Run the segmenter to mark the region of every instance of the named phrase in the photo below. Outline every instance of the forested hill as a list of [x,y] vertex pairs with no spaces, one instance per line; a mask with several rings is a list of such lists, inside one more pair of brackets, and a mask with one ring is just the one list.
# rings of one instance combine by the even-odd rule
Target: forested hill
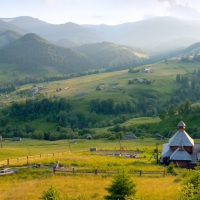
[[4,46],[13,42],[23,36],[21,35],[23,34],[14,31],[8,30],[6,31],[5,31],[1,33],[0,34],[0,47]]
[[87,58],[83,55],[70,49],[65,48],[54,45],[50,43],[46,40],[42,38],[35,34],[30,33],[24,36],[7,46],[0,50],[0,63],[7,63],[16,64],[21,68],[19,69],[27,72],[31,72],[40,68],[47,66],[52,68],[59,73],[71,73],[84,71],[93,68],[92,62]]
[[99,68],[115,68],[126,69],[132,66],[134,66],[144,60],[148,58],[147,53],[140,49],[135,47],[123,46],[108,42],[103,42],[101,43],[87,44],[75,47],[74,49],[79,52],[85,55],[89,58],[90,58],[92,62],[96,63],[98,69]]

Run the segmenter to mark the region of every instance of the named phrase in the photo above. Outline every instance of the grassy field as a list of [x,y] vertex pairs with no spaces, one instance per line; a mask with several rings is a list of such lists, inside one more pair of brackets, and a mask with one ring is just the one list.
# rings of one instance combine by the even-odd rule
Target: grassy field
[[[128,73],[128,70],[119,71],[107,73],[100,74],[96,74],[60,81],[53,81],[55,82],[36,84],[39,85],[46,85],[47,89],[40,92],[44,94],[49,97],[56,94],[62,97],[65,97],[74,101],[78,101],[81,106],[86,106],[90,100],[95,98],[104,99],[113,98],[117,101],[127,100],[131,100],[130,93],[134,93],[136,95],[141,91],[150,91],[156,94],[161,101],[165,101],[166,98],[169,98],[169,95],[174,88],[178,88],[180,86],[175,82],[176,74],[183,74],[190,73],[199,68],[196,63],[183,63],[171,61],[167,64],[162,62],[150,65],[143,66],[137,68],[141,69],[148,68],[154,69],[152,73],[145,73],[141,72],[135,73]],[[0,74],[1,80],[7,79],[12,81],[15,77],[9,72],[14,70],[7,70],[6,72],[7,65],[4,65],[1,69]],[[128,85],[128,80],[132,80],[135,78],[144,78],[153,81],[150,85],[142,84],[136,84]],[[22,97],[16,96],[16,92],[14,92],[9,95],[10,99],[5,99],[4,97],[0,97],[0,100],[8,102],[13,100],[20,101],[28,97]],[[105,89],[100,91],[96,91],[96,87],[101,83],[105,84]],[[28,85],[21,86],[20,90],[28,89],[32,87],[33,83]],[[116,89],[114,89],[108,84],[112,81],[118,84]],[[77,94],[79,92],[83,92],[85,96],[78,97]],[[124,91],[121,91],[120,88],[124,88]],[[9,65],[10,68],[14,67]],[[60,89],[60,91],[56,91]]]
[[[77,170],[93,170],[97,168],[99,172],[102,170],[118,172],[118,170],[133,171],[158,171],[162,172],[167,169],[164,166],[157,164],[155,159],[149,160],[155,147],[155,143],[159,143],[159,152],[161,151],[162,145],[165,141],[159,141],[152,139],[145,139],[142,141],[138,140],[122,141],[122,146],[131,151],[139,153],[140,159],[130,158],[126,158],[123,156],[111,156],[106,154],[107,150],[119,150],[119,145],[118,141],[98,140],[78,140],[76,146],[72,140],[71,146],[72,152],[64,156],[57,158],[50,158],[40,159],[30,162],[31,165],[39,162],[43,165],[40,169],[23,167],[19,167],[19,172],[8,176],[0,176],[0,199],[5,200],[16,200],[31,199],[35,200],[42,196],[43,191],[48,189],[52,185],[64,196],[68,195],[70,197],[79,197],[79,199],[91,199],[102,200],[107,193],[108,192],[104,189],[112,183],[112,176],[99,173],[98,175],[90,174],[76,174]],[[132,175],[132,179],[137,183],[136,191],[137,190],[136,196],[140,199],[145,200],[162,200],[175,199],[179,192],[179,188],[181,188],[181,176],[166,175],[164,178],[162,174],[146,175],[139,176],[139,175]],[[13,142],[8,140],[3,144],[3,148],[0,149],[1,160],[8,158],[8,157],[13,158],[29,155],[40,154],[64,151],[69,151],[68,141],[64,140],[51,142],[47,141],[27,140],[29,139],[18,142]],[[75,170],[75,176],[71,173],[59,173],[53,174],[51,167],[45,167],[45,165],[55,163],[57,159],[70,171],[74,166]],[[100,152],[90,152],[88,148],[97,147]],[[181,173],[182,169],[176,169],[176,171]]]

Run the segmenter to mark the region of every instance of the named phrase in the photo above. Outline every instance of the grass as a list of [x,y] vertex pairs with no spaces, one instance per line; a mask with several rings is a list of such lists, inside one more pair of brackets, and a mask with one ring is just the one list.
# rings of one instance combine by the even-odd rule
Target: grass
[[[5,178],[0,177],[0,182],[1,186],[0,191],[0,199],[5,200],[7,199],[14,200],[32,199],[35,200],[42,196],[43,191],[48,189],[51,185],[58,189],[58,190],[63,196],[78,197],[84,197],[84,199],[91,199],[102,200],[107,193],[108,192],[104,189],[111,184],[112,178],[110,177],[104,177],[99,175],[95,176],[96,175],[73,176],[62,174],[51,175],[52,173],[42,177],[31,180],[28,178],[21,177],[17,174],[5,179]],[[136,197],[143,200],[154,200],[173,199],[177,196],[179,191],[180,183],[174,182],[175,176],[169,176],[167,177],[132,177],[137,184],[136,189],[137,190]],[[23,173],[27,173],[25,170]]]
[[[140,159],[127,158],[116,156],[110,156],[105,153],[109,150],[118,150],[119,146],[118,141],[98,140],[78,140],[76,145],[71,144],[72,153],[66,155],[58,158],[55,157],[44,158],[29,162],[33,164],[40,162],[42,165],[41,169],[21,167],[18,172],[8,176],[0,176],[0,199],[5,200],[18,200],[31,199],[35,200],[42,196],[44,190],[47,190],[52,184],[63,196],[78,197],[85,199],[91,199],[102,200],[107,193],[108,192],[104,189],[112,183],[112,176],[100,174],[96,175],[92,174],[76,174],[77,170],[90,170],[98,169],[98,171],[104,170],[117,172],[118,170],[133,171],[158,171],[163,172],[165,167],[156,163],[154,159],[149,160],[155,147],[155,143],[159,142],[159,152],[161,151],[162,145],[165,141],[158,141],[154,139],[144,139],[143,141],[137,140],[122,141],[122,146],[126,146],[127,149],[134,152],[138,150],[142,151],[140,155]],[[139,176],[139,175],[131,175],[136,184],[137,184],[136,189],[137,190],[136,197],[143,200],[155,200],[172,199],[177,196],[179,191],[177,188],[181,188],[181,181],[174,181],[180,176],[172,176],[168,175],[164,177],[160,174]],[[11,140],[7,140],[3,145],[3,149],[0,149],[1,160],[10,157],[15,158],[29,154],[28,147],[32,155],[40,153],[50,153],[68,150],[68,140],[55,141],[54,142],[25,139],[20,142],[12,142]],[[68,167],[69,173],[62,173],[56,172],[56,174],[52,174],[52,168],[44,166],[47,164],[55,163],[58,159],[60,163]],[[89,147],[96,147],[101,150],[100,155],[98,153],[89,151]],[[75,167],[75,175],[72,174],[72,167]],[[176,171],[181,172],[181,169],[176,169]]]
[[[23,138],[22,141],[18,142],[14,142],[10,140],[8,140],[2,141],[3,148],[0,148],[1,161],[3,159],[12,158],[16,158],[20,156],[25,156],[29,155],[29,150],[32,156],[33,155],[44,153],[49,153],[65,151],[69,151],[69,149],[68,140],[49,141],[28,139]],[[70,140],[70,142],[72,142],[70,146],[71,146],[72,151],[88,151],[90,148],[95,147],[99,150],[119,150],[119,142],[118,140],[110,141],[106,139],[96,140],[88,140],[81,139],[77,140]],[[152,153],[155,148],[155,144],[158,143],[161,145],[164,143],[164,139],[163,141],[159,141],[155,139],[147,138],[143,139],[142,141],[138,139],[134,140],[122,140],[121,143],[122,147],[126,147],[127,150],[131,150],[134,151],[138,150]],[[77,141],[77,144],[74,144],[73,141]]]

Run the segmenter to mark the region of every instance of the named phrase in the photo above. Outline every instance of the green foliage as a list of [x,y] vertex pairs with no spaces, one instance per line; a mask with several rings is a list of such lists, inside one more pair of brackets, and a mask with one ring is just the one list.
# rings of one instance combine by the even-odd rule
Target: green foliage
[[59,192],[58,193],[57,189],[52,186],[50,186],[50,188],[46,191],[44,191],[44,193],[42,197],[39,199],[44,200],[64,200],[61,196]]
[[196,166],[198,167],[194,170],[190,171],[187,175],[183,184],[183,186],[180,193],[179,200],[199,200],[200,198],[200,189],[199,191],[200,185],[200,175],[199,166]]
[[163,120],[164,119],[165,119],[167,115],[167,112],[164,108],[159,114],[159,118]]
[[171,162],[167,167],[167,173],[169,173],[173,174],[175,171],[174,172],[174,167],[175,167],[173,162]]
[[44,66],[56,66],[55,69],[61,73],[71,73],[85,71],[92,68],[92,64],[90,60],[83,55],[74,51],[70,49],[57,46],[52,44],[35,34],[27,34],[16,41],[7,46],[0,50],[0,63],[9,63],[16,64],[21,67],[22,71],[27,71],[30,73],[36,69],[39,70]]
[[104,197],[107,200],[125,200],[125,198],[130,197],[131,195],[131,197],[135,195],[136,191],[135,189],[136,185],[131,179],[131,177],[127,174],[123,172],[121,172],[115,176],[111,185],[107,188],[106,189],[108,192],[110,194]]

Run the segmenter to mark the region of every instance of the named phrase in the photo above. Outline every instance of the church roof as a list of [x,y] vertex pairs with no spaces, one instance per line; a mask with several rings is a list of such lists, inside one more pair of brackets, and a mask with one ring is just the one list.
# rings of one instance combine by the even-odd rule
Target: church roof
[[178,125],[178,127],[185,127],[187,125],[182,121],[180,121]]
[[169,140],[169,146],[189,146],[193,147],[194,145],[194,140],[188,135],[186,131],[182,130],[178,130]]
[[178,147],[170,157],[170,160],[179,161],[192,161],[192,158],[190,154],[185,150],[183,149],[185,148],[180,147],[179,148]]
[[186,125],[185,124],[183,121],[180,121],[178,125],[179,129],[169,140],[169,146],[186,146],[193,147],[194,145],[194,141],[187,133],[184,129]]

